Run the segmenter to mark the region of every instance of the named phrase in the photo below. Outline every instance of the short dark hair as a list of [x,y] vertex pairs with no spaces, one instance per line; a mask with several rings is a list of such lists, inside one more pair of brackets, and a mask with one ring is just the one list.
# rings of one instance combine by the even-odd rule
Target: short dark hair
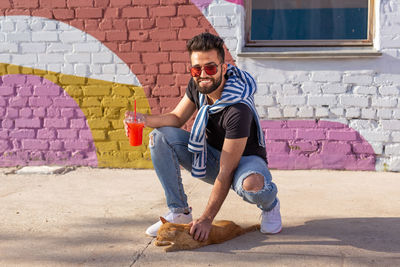
[[224,63],[225,59],[224,43],[223,39],[217,36],[207,32],[205,32],[195,36],[187,42],[187,49],[189,53],[189,55],[191,55],[193,51],[207,51],[215,49],[217,52],[218,58],[220,59],[221,63]]

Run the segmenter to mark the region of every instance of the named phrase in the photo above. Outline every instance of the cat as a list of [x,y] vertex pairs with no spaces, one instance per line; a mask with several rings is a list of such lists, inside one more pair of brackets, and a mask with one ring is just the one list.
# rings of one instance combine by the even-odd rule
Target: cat
[[246,233],[260,229],[260,225],[258,224],[249,227],[243,228],[231,221],[224,220],[212,222],[212,227],[207,240],[202,242],[194,240],[190,232],[190,224],[177,224],[168,222],[165,218],[161,217],[162,225],[158,231],[155,243],[156,246],[167,246],[164,248],[165,252],[194,249],[213,244],[218,244],[229,240]]

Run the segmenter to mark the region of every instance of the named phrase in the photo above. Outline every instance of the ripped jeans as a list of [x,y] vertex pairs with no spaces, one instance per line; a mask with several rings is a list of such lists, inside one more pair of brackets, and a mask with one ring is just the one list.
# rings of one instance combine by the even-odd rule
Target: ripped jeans
[[[187,197],[184,191],[181,175],[180,165],[190,172],[192,167],[192,153],[188,151],[188,144],[190,133],[179,128],[171,127],[161,127],[150,132],[150,149],[153,163],[155,170],[164,190],[168,207],[172,212],[179,213],[187,212],[189,208],[187,201]],[[272,182],[272,178],[266,162],[259,156],[252,155],[250,156],[242,156],[234,175],[231,187],[238,195],[248,202],[257,205],[261,210],[268,211],[274,208],[277,203],[277,186]],[[207,160],[206,177],[202,180],[213,185],[219,171],[220,151],[209,145],[207,147]],[[254,173],[261,174],[264,178],[264,188],[257,192],[249,192],[243,189],[242,185],[245,178]]]

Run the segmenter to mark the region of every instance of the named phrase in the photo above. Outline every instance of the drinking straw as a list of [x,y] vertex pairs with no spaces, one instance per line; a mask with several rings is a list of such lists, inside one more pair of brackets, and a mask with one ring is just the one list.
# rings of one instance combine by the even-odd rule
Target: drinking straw
[[134,122],[137,122],[136,113],[136,98],[134,101]]

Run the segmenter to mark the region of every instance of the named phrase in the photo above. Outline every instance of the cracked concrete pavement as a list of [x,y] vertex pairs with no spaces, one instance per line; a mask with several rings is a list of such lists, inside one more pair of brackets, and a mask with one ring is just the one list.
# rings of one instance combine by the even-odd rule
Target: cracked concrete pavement
[[[185,266],[291,266],[400,266],[400,174],[379,172],[313,171],[271,171],[278,186],[284,228],[281,234],[271,236],[253,232],[221,244],[208,246],[197,250],[166,253],[160,248],[153,245],[154,238],[146,237],[143,231],[167,211],[161,186],[153,170],[107,169],[82,167],[61,175],[34,174],[24,175],[12,173],[12,168],[0,168],[0,266],[158,266],[162,265]],[[228,219],[245,226],[259,222],[260,214],[256,207],[242,201],[232,190],[216,219]],[[200,215],[206,204],[212,186],[192,178],[189,173],[183,171],[183,180],[195,217]]]

